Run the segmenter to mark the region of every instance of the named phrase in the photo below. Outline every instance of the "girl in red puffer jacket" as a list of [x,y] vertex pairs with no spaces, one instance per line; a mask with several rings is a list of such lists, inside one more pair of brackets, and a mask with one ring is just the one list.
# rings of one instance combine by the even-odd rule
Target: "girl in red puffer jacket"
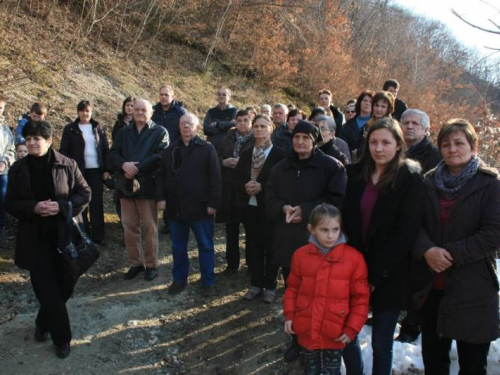
[[346,239],[341,230],[341,213],[336,207],[326,204],[320,204],[312,211],[308,227],[310,234],[309,244],[299,249],[294,253],[291,268],[291,272],[287,280],[287,287],[284,297],[285,333],[296,334],[299,344],[303,347],[302,354],[307,374],[340,374],[342,349],[360,332],[367,318],[370,292],[367,277],[367,268],[361,253],[346,244]]

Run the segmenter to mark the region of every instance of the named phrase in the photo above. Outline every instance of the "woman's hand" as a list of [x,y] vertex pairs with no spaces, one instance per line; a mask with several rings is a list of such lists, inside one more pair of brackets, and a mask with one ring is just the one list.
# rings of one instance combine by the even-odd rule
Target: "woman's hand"
[[58,203],[49,199],[45,201],[41,201],[37,203],[34,209],[34,213],[39,215],[43,217],[54,216],[58,214],[60,210],[59,205]]
[[102,178],[104,181],[108,180],[110,178],[110,174],[108,172],[104,172]]
[[164,200],[162,201],[158,201],[157,204],[157,209],[160,210],[165,210],[166,206],[166,201]]
[[424,257],[429,266],[434,272],[439,273],[443,272],[452,266],[453,259],[451,255],[448,251],[443,248],[437,247],[432,247],[424,253]]
[[295,334],[295,333],[292,328],[292,325],[293,321],[291,320],[287,320],[289,321],[285,321],[284,325],[284,329],[285,333],[290,334],[288,335]]
[[217,210],[216,209],[211,207],[207,207],[207,214],[211,216],[216,214]]
[[228,168],[232,168],[234,169],[237,165],[239,159],[237,158],[227,158],[223,160],[222,163],[223,166]]
[[289,205],[285,205],[284,207],[283,205],[283,212],[285,213],[285,217],[286,223],[290,224],[291,223],[296,224],[301,222],[302,220],[302,211],[300,206],[297,206],[293,207]]
[[352,341],[347,334],[343,333],[339,338],[335,339],[336,342],[342,342],[343,344],[347,344],[351,342]]
[[255,196],[256,195],[262,190],[261,185],[261,184],[255,181],[250,181],[245,184],[245,189],[247,194],[251,196]]

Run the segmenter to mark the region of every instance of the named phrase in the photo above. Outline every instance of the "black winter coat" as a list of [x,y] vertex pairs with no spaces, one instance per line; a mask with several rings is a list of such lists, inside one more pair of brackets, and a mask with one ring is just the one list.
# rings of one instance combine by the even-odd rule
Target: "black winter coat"
[[[223,166],[222,161],[233,156],[234,148],[236,140],[236,129],[230,129],[219,145],[217,152],[221,164],[222,184],[222,199],[221,206],[216,215],[216,221],[219,223],[225,223],[233,220],[239,220],[239,218],[231,218],[231,207],[234,203],[233,184],[233,177],[235,169]],[[252,137],[241,146],[240,153],[253,148],[254,138]]]
[[358,162],[347,166],[347,172],[348,180],[343,209],[343,221],[345,232],[348,238],[348,244],[361,251],[365,258],[369,273],[369,283],[376,288],[371,297],[371,303],[374,307],[389,310],[405,310],[409,300],[409,280],[411,257],[411,252],[415,243],[420,228],[423,211],[424,188],[420,172],[420,168],[416,162],[407,160],[406,164],[399,169],[395,188],[379,192],[378,198],[374,206],[367,234],[366,242],[362,239],[362,230],[361,202],[366,185],[364,180],[360,179],[362,167]]
[[293,144],[292,140],[293,138],[293,134],[288,127],[286,123],[280,126],[273,131],[272,135],[272,139],[273,145],[277,146],[283,149],[283,150],[287,156],[292,152],[293,148]]
[[405,102],[402,100],[398,98],[396,98],[395,101],[395,106],[393,114],[392,112],[392,117],[397,120],[400,121],[402,115],[407,109],[408,108]]
[[434,169],[442,158],[441,154],[438,148],[433,145],[428,137],[425,137],[422,141],[407,150],[406,157],[412,159],[416,161],[421,165],[422,169],[423,175],[432,169]]
[[136,178],[140,185],[140,192],[133,198],[142,199],[156,199],[156,188],[155,175],[160,164],[162,152],[168,146],[169,142],[168,132],[162,127],[151,121],[143,128],[140,135],[133,120],[132,122],[124,127],[117,135],[111,150],[111,160],[116,173],[123,173],[122,167],[125,162],[139,162],[136,166],[139,170]]
[[168,111],[164,111],[160,102],[155,105],[153,109],[152,121],[158,125],[162,126],[168,131],[170,142],[173,143],[180,137],[179,121],[182,116],[187,113],[186,109],[177,101],[173,100],[170,107]]
[[[315,148],[312,156],[306,160],[299,160],[297,155],[294,151],[286,158],[272,168],[266,190],[267,214],[270,219],[274,221],[275,227],[274,249],[275,263],[280,266],[290,268],[293,254],[297,249],[307,244],[309,236],[307,225],[312,210],[319,204],[328,203],[340,208],[342,205],[345,191],[346,181],[345,168],[340,162]],[[283,210],[284,205],[300,206],[302,211],[302,222],[295,224],[287,224]]]
[[338,137],[344,140],[348,145],[352,156],[356,153],[361,151],[363,144],[364,138],[363,140],[364,127],[360,130],[357,125],[356,120],[356,116],[346,122],[339,132]]
[[[227,133],[229,129],[235,126],[231,121],[236,119],[236,115],[239,110],[230,104],[229,103],[228,108],[222,110],[218,107],[211,108],[207,113],[203,123],[203,129],[208,141],[213,144],[216,149],[217,150],[222,140]],[[215,123],[214,127],[211,123]]]
[[439,307],[437,323],[437,335],[474,344],[483,344],[497,339],[499,334],[499,286],[497,272],[497,251],[500,247],[500,184],[497,171],[482,164],[478,172],[460,191],[444,229],[441,224],[438,191],[433,177],[435,171],[430,171],[425,177],[424,224],[413,252],[415,261],[412,282],[412,308],[419,308],[424,302],[427,295],[431,288],[435,275],[428,266],[423,256],[426,251],[432,247],[442,247],[450,253],[453,259],[453,264],[445,273],[446,280],[445,293]]
[[[16,241],[15,263],[18,267],[31,271],[36,270],[39,245],[38,241],[41,217],[33,212],[37,203],[32,192],[28,162],[28,158],[23,158],[14,163],[9,170],[9,181],[4,204],[7,212],[18,219]],[[73,216],[78,216],[86,208],[91,198],[91,191],[80,171],[75,161],[53,150],[48,151],[54,153],[54,162],[52,172],[54,186],[55,198],[59,205],[60,211],[56,217],[57,225],[58,248],[64,249],[69,243],[68,229],[66,219],[69,206],[68,202],[71,201],[73,206]]]
[[332,139],[323,145],[319,147],[320,150],[327,155],[331,156],[340,161],[344,166],[348,164],[349,164],[349,160],[347,156],[340,151]]
[[[64,155],[76,161],[78,166],[83,173],[85,170],[85,160],[84,156],[85,146],[85,141],[83,137],[83,134],[79,127],[79,120],[78,118],[72,123],[66,125],[63,131],[59,152]],[[95,139],[99,163],[101,171],[112,172],[113,169],[111,163],[110,156],[110,152],[105,130],[101,127],[97,121],[91,119],[90,121]]]
[[[245,209],[248,205],[250,197],[246,192],[245,186],[251,179],[251,173],[253,152],[254,148],[252,147],[241,154],[237,167],[235,169],[233,179],[233,185],[236,196],[236,203],[239,210]],[[285,158],[284,151],[280,148],[273,145],[259,174],[256,181],[261,184],[261,191],[256,196],[258,207],[258,209],[265,212],[266,206],[266,195],[267,183],[272,168],[278,163]]]
[[214,146],[197,136],[191,140],[190,146],[185,146],[181,139],[167,148],[163,153],[162,161],[157,176],[158,181],[157,188],[157,201],[166,201],[166,209],[170,220],[203,220],[211,218],[207,212],[207,206],[219,210],[221,199],[221,177],[220,166]]
[[124,121],[125,115],[124,117],[121,113],[117,115],[117,119],[112,129],[112,140],[114,143],[114,140],[119,131],[128,124]]

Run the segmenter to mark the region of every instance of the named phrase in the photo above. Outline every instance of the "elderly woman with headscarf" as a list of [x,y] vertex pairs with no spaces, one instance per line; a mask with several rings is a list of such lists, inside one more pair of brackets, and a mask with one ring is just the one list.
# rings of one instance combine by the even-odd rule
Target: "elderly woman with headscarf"
[[[342,204],[346,185],[345,167],[340,162],[318,150],[316,146],[320,135],[318,128],[311,122],[300,120],[293,130],[293,150],[290,155],[275,166],[271,172],[267,188],[267,214],[275,222],[275,229],[273,247],[275,264],[282,267],[285,280],[289,276],[292,256],[295,251],[308,243],[309,233],[307,229],[308,219],[314,207],[322,203],[328,203],[340,208]],[[295,336],[292,345],[285,354],[285,360],[290,361],[299,355],[300,350]]]

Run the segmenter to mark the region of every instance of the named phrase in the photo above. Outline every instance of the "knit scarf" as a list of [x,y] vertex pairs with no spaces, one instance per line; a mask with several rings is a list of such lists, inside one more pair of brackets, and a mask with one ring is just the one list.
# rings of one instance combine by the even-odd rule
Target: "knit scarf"
[[268,139],[265,144],[260,147],[255,146],[252,156],[252,160],[251,179],[252,181],[256,181],[261,171],[266,160],[266,155],[265,151],[269,149],[272,145],[271,139]]
[[438,189],[445,197],[454,198],[457,196],[459,191],[464,187],[466,183],[474,177],[478,171],[481,160],[474,154],[466,167],[456,176],[452,175],[443,160],[440,161],[437,166],[434,175],[435,182]]
[[242,135],[237,131],[235,132],[236,140],[233,153],[233,157],[238,158],[240,153],[241,147],[244,143],[253,138],[253,132],[251,131],[245,135]]

